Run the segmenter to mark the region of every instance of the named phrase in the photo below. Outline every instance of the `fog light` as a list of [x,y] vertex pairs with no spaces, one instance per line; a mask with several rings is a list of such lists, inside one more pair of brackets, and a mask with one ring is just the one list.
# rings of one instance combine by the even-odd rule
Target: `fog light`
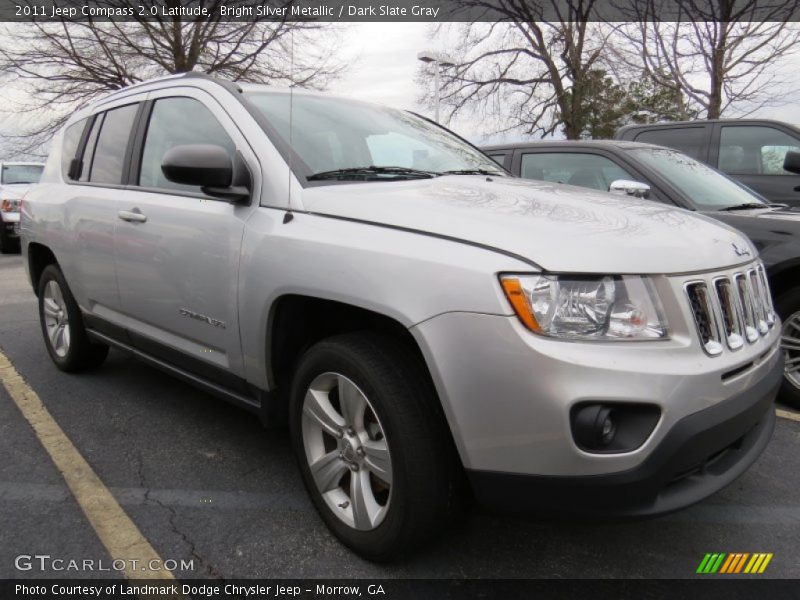
[[577,443],[582,447],[593,450],[605,448],[613,442],[616,434],[616,424],[613,418],[613,412],[611,408],[597,404],[582,407],[575,416],[574,425],[574,433]]
[[591,402],[574,405],[570,412],[572,434],[577,446],[586,452],[603,453],[614,453],[629,452],[641,446],[654,429],[660,417],[660,409],[654,405],[639,403],[618,402],[606,404]]
[[613,418],[610,409],[605,416],[602,416],[602,411],[598,419],[602,419],[601,432],[601,442],[603,446],[607,446],[613,441],[616,434],[616,424]]

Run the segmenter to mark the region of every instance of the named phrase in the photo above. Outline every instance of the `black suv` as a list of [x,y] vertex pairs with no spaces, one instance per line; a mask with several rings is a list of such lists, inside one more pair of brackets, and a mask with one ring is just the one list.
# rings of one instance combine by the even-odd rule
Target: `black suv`
[[747,185],[771,201],[800,207],[800,176],[783,169],[784,158],[787,151],[800,150],[800,128],[783,122],[768,120],[743,119],[739,120],[716,120],[664,123],[626,126],[616,132],[615,139],[656,144],[673,148],[714,167]]
[[[772,204],[740,183],[678,151],[654,145],[621,141],[543,141],[507,145],[484,147],[483,151],[515,175],[525,178],[561,184],[567,184],[646,198],[700,212],[735,227],[748,235],[758,249],[767,268],[770,285],[778,312],[784,322],[783,342],[786,358],[785,380],[779,398],[787,404],[800,408],[800,210],[780,204]],[[800,171],[800,156],[790,151],[789,155]],[[795,166],[788,159],[786,164],[794,170]]]

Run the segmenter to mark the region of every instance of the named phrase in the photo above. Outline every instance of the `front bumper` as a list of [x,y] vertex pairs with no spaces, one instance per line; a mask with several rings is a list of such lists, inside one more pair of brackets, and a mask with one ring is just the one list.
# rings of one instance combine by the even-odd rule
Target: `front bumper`
[[775,422],[773,403],[783,376],[783,367],[778,361],[765,377],[750,389],[716,405],[685,417],[676,423],[647,458],[635,468],[613,474],[569,477],[521,475],[477,470],[467,470],[475,496],[482,504],[505,510],[526,511],[538,508],[573,513],[631,516],[648,516],[674,511],[695,503],[718,491],[732,482],[754,462],[765,448],[772,434]]

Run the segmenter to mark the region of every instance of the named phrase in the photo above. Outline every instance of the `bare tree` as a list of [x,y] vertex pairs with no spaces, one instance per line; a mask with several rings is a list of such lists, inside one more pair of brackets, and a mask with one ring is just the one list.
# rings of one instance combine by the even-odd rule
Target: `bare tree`
[[[450,58],[458,64],[443,71],[442,101],[447,110],[447,120],[460,112],[469,110],[479,113],[483,120],[495,119],[497,133],[515,129],[531,135],[549,135],[561,128],[569,139],[579,138],[587,128],[589,90],[596,85],[598,70],[602,70],[608,44],[615,27],[597,21],[596,0],[459,0],[459,4],[477,15],[483,9],[500,19],[492,23],[475,22],[461,25],[456,33],[458,40]],[[424,80],[426,74],[424,66],[420,78]]]
[[[75,108],[101,94],[161,75],[198,71],[233,80],[322,88],[339,75],[345,66],[334,58],[339,41],[338,31],[311,21],[268,21],[255,18],[240,23],[221,19],[216,7],[221,1],[205,2],[213,18],[139,16],[138,0],[99,0],[94,6],[135,8],[130,21],[36,22],[8,25],[0,35],[0,70],[6,82],[21,88],[22,100],[5,107],[7,113],[28,115],[27,126],[6,137],[15,153],[31,153],[48,141]],[[165,0],[165,4],[175,6],[186,4],[186,0]]]
[[630,3],[629,13],[635,20],[622,29],[630,44],[617,46],[618,55],[630,65],[644,66],[649,76],[663,86],[680,89],[687,99],[686,116],[693,113],[711,120],[725,115],[752,112],[768,104],[777,104],[784,100],[789,90],[779,72],[780,60],[796,50],[800,32],[796,23],[789,22],[800,7],[798,0],[679,0],[667,4],[661,0],[638,0]]

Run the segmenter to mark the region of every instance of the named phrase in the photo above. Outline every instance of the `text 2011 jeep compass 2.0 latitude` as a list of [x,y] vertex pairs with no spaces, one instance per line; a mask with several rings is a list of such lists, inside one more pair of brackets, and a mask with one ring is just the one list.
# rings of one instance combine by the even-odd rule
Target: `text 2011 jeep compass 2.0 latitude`
[[598,513],[649,515],[684,507],[724,487],[752,464],[769,440],[775,422],[772,402],[784,371],[776,319],[757,253],[744,236],[712,220],[676,209],[581,189],[515,179],[459,137],[413,114],[315,94],[224,82],[198,76],[176,76],[123,89],[74,114],[56,140],[40,185],[23,200],[23,252],[38,299],[45,345],[56,366],[68,372],[98,366],[113,345],[272,420],[288,414],[291,437],[308,492],[326,523],[343,542],[369,558],[386,559],[419,544],[442,528],[468,484],[480,502],[517,509],[544,507]]

